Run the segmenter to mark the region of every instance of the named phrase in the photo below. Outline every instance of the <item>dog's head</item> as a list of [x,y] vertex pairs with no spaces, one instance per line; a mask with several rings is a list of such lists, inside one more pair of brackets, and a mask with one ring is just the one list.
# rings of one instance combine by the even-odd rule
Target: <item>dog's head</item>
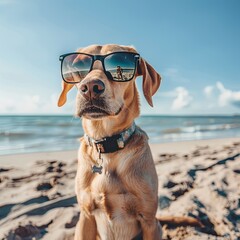
[[[149,105],[153,106],[152,97],[160,86],[161,79],[160,75],[156,72],[152,66],[147,63],[141,56],[136,62],[135,70],[131,80],[127,81],[123,80],[128,74],[126,69],[123,69],[119,66],[115,66],[115,79],[122,79],[122,81],[114,81],[113,77],[109,71],[106,71],[106,66],[104,66],[100,59],[94,59],[93,63],[89,72],[84,75],[79,82],[74,84],[63,82],[63,89],[59,98],[58,106],[61,106],[65,104],[67,97],[67,92],[75,85],[78,91],[76,101],[76,116],[97,120],[106,117],[113,117],[119,115],[122,111],[126,114],[130,113],[136,117],[139,115],[139,99],[135,81],[136,77],[142,75],[143,77],[143,89],[144,95]],[[138,53],[133,47],[110,44],[102,46],[93,45],[88,47],[79,49],[78,52],[96,56],[101,56],[117,52],[125,52]],[[80,56],[75,54],[72,62],[75,63],[81,61]],[[76,75],[71,77],[76,80]]]

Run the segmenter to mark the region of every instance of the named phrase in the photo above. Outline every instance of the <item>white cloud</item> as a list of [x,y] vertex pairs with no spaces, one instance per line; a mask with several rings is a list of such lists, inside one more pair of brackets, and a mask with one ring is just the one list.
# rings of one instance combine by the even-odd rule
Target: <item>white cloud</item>
[[38,108],[39,110],[41,106],[39,105],[41,104],[40,100],[40,96],[36,95],[31,95],[33,96],[27,95],[25,96],[11,96],[11,98],[6,97],[2,97],[1,100],[0,109],[0,113],[5,113],[9,114],[14,113],[31,113],[37,111]]
[[191,103],[193,98],[190,95],[187,89],[183,87],[177,87],[175,90],[176,97],[175,98],[172,103],[172,109],[174,110],[178,110],[188,107]]
[[0,99],[1,100],[0,109],[0,114],[58,114],[67,113],[74,114],[74,109],[75,105],[73,100],[71,100],[62,108],[57,107],[58,94],[53,94],[48,97],[45,97],[37,95],[30,95],[20,96],[22,97],[15,96],[10,98],[4,97]]
[[216,85],[218,89],[220,92],[220,94],[218,98],[218,102],[221,107],[223,107],[231,104],[232,105],[237,106],[235,107],[240,107],[240,91],[233,91],[229,89],[226,89],[222,83],[221,82],[217,82]]
[[214,89],[214,86],[206,86],[203,91],[206,96],[209,97],[211,96]]

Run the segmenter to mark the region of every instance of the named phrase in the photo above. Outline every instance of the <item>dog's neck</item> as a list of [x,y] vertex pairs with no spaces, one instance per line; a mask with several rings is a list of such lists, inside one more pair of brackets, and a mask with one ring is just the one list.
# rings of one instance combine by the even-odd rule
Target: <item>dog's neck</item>
[[[120,131],[120,132],[115,129],[115,131],[105,131],[101,131],[101,134],[94,132],[95,137],[93,138],[91,137],[85,133],[84,137],[85,141],[89,146],[93,147],[100,153],[112,153],[124,148],[127,143],[135,131],[136,127],[134,122],[133,122],[130,127],[125,127],[124,130]],[[116,132],[118,134],[112,134],[112,132]],[[101,125],[100,128],[101,129],[103,125]],[[126,123],[125,126],[127,126]],[[104,137],[101,136],[105,135],[104,136]],[[121,128],[123,127],[122,125]]]
[[[109,117],[99,120],[92,120],[84,118],[82,120],[82,124],[85,134],[86,134],[93,139],[98,140],[106,137],[110,137],[123,131],[127,129],[133,124],[134,120],[135,119],[129,119],[126,117],[122,118],[120,122],[119,118],[113,117]],[[127,116],[127,113],[124,114]]]

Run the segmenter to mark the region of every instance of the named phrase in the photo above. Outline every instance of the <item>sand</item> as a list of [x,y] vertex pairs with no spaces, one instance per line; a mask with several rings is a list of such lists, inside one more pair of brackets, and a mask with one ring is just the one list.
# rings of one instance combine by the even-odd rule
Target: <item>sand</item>
[[[189,216],[202,222],[202,227],[182,226],[170,226],[163,223],[164,239],[187,239],[191,240],[224,239],[236,240],[240,238],[240,138],[227,139],[204,140],[159,144],[152,144],[151,147],[159,179],[159,208],[156,216],[161,218],[168,216]],[[74,181],[77,165],[77,150],[74,151],[25,154],[0,156],[0,239],[43,239],[60,240],[73,239],[74,229],[79,215],[79,211],[74,192]]]

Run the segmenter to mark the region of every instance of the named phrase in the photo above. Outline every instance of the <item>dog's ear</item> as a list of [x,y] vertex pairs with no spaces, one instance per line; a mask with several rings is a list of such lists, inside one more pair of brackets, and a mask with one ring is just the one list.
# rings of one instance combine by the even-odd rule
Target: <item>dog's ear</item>
[[159,87],[161,82],[161,77],[150,64],[149,64],[142,58],[141,58],[139,63],[137,76],[143,75],[143,92],[146,99],[149,104],[149,105],[153,107],[152,96],[155,94]]
[[68,91],[70,91],[74,85],[75,84],[69,84],[63,81],[62,82],[62,91],[59,97],[58,102],[58,107],[60,107],[64,105],[66,103],[67,99],[67,95]]

